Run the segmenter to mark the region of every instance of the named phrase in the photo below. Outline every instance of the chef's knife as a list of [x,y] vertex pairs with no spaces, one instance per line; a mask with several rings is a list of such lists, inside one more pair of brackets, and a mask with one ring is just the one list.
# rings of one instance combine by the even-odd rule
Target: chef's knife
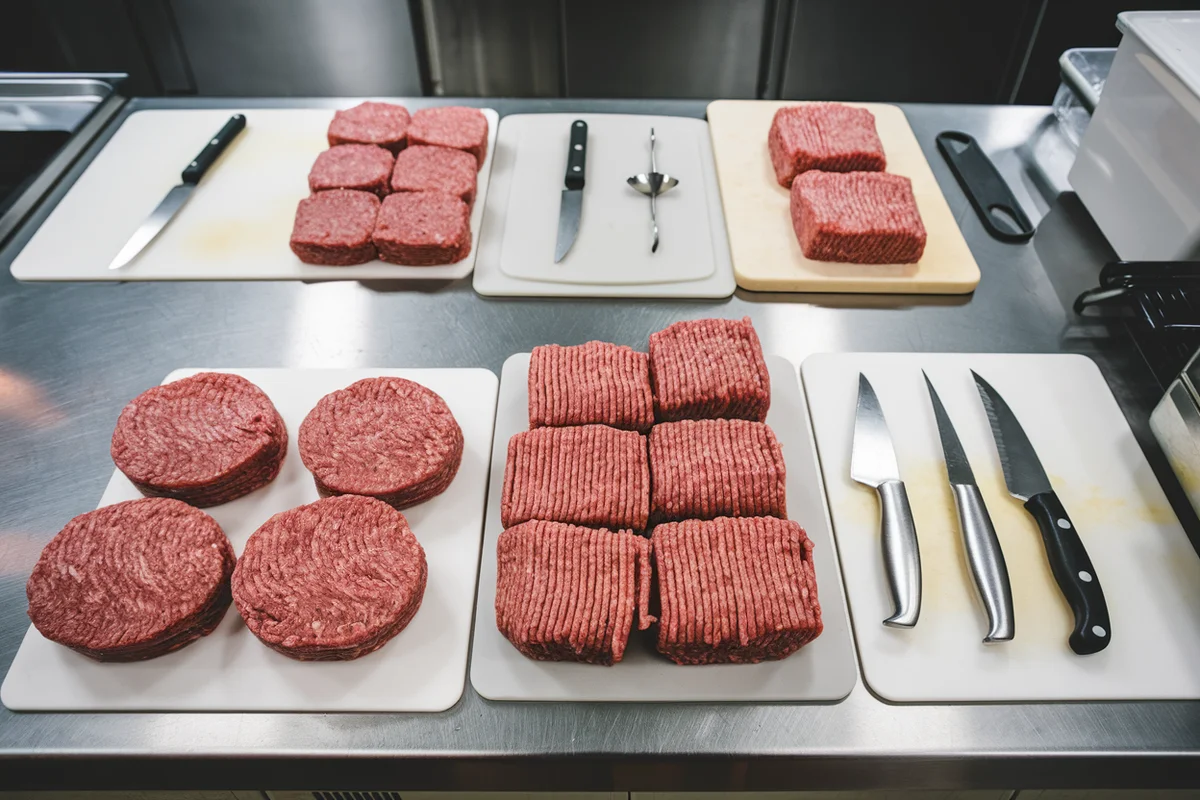
[[570,127],[569,146],[564,188],[562,192],[554,261],[560,263],[573,244],[577,236],[581,220],[583,191],[585,183],[586,152],[588,128],[583,120],[575,120]]
[[209,141],[201,152],[181,173],[182,183],[172,188],[151,214],[134,233],[109,265],[110,270],[120,269],[130,263],[166,226],[188,199],[202,177],[226,148],[246,126],[245,115],[237,114],[232,116],[217,134]]
[[915,526],[905,486],[900,478],[898,465],[887,424],[877,397],[867,378],[860,373],[851,462],[851,477],[856,481],[875,488],[880,498],[882,552],[894,608],[894,614],[882,622],[886,626],[909,628],[915,626],[919,617],[921,600],[921,565]]
[[1098,577],[1078,533],[1053,489],[1032,445],[1017,419],[1002,397],[987,381],[972,371],[994,438],[1008,491],[1015,497],[1024,501],[1025,508],[1037,521],[1055,580],[1074,612],[1076,626],[1067,641],[1074,652],[1083,655],[1095,653],[1107,647],[1111,638],[1111,627],[1105,599]]
[[925,380],[933,408],[949,480],[953,492],[968,562],[979,595],[988,617],[989,628],[983,642],[987,644],[1012,640],[1015,632],[1013,605],[1010,582],[1004,555],[982,496],[961,443],[945,408],[927,375]]

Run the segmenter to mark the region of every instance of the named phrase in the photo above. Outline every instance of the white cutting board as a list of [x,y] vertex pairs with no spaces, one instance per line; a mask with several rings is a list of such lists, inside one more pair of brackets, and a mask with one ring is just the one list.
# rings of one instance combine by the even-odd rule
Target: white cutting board
[[[593,114],[527,114],[506,116],[500,125],[493,178],[474,281],[475,290],[484,295],[549,296],[605,296],[721,298],[733,294],[734,282],[707,126],[703,120],[664,116]],[[561,263],[553,261],[571,123],[581,119],[589,125],[582,216],[577,239]],[[658,198],[660,245],[656,253],[649,252],[652,241],[649,200],[625,183],[628,176],[649,171],[649,128],[656,131],[658,169],[679,179],[679,185]]]
[[[298,202],[309,194],[307,178],[316,156],[329,147],[326,136],[333,109],[209,109],[143,110],[130,115],[66,194],[10,266],[17,280],[330,280],[459,279],[471,273],[478,247],[456,264],[430,267],[399,266],[377,261],[346,268],[303,264],[290,249],[289,242]],[[248,124],[201,181],[188,202],[136,261],[117,271],[106,266],[171,188],[180,182],[180,173],[234,112],[246,114]],[[488,157],[478,175],[477,198],[470,217],[473,240],[479,239],[499,116],[493,109],[482,109],[489,123]]]
[[[227,369],[254,382],[270,396],[284,420],[289,434],[288,453],[279,476],[266,487],[230,503],[206,509],[224,529],[239,556],[249,535],[274,514],[318,499],[312,477],[300,460],[296,442],[302,420],[321,397],[362,378],[390,375],[411,379],[437,392],[449,405],[464,434],[464,454],[459,472],[445,494],[403,512],[427,555],[428,580],[422,606],[408,627],[378,651],[351,662],[299,662],[268,649],[249,632],[233,604],[214,633],[164,657],[136,663],[100,663],[46,640],[31,625],[0,690],[2,704],[14,711],[284,711],[313,712],[442,711],[457,703],[464,686],[497,388],[496,375],[485,369]],[[115,471],[99,506],[142,497],[123,475]],[[180,369],[167,376],[165,383],[203,370]]]
[[[866,683],[879,697],[896,702],[982,702],[1200,699],[1200,563],[1099,370],[1091,360],[1079,355],[886,354],[825,354],[807,358],[802,369]],[[1112,640],[1108,648],[1092,656],[1076,656],[1066,644],[1074,620],[1052,577],[1037,526],[1021,504],[1007,493],[987,420],[970,372],[973,368],[1001,393],[1020,421],[1085,544],[1103,588],[1111,618]],[[892,613],[880,550],[875,490],[851,481],[849,467],[859,371],[870,379],[884,411],[913,509],[922,560],[924,588],[920,620],[912,630],[885,628],[880,622]],[[1012,642],[983,646],[987,618],[975,599],[922,368],[927,371],[961,439],[1004,551],[1013,591],[1016,635]]]
[[512,355],[503,367],[492,458],[492,468],[471,665],[471,682],[476,691],[491,700],[680,702],[685,701],[841,701],[857,683],[857,672],[843,591],[806,410],[793,365],[780,356],[767,356],[772,388],[772,401],[768,419],[782,447],[787,467],[787,498],[790,518],[801,523],[814,543],[814,558],[824,630],[821,636],[787,659],[752,665],[677,666],[655,651],[656,628],[632,634],[623,661],[610,667],[575,663],[534,661],[521,654],[501,635],[495,623],[496,545],[501,530],[500,504],[509,437],[528,428],[528,400],[527,383],[530,353]]
[[777,183],[766,143],[775,111],[798,102],[720,100],[709,104],[707,112],[737,285],[754,291],[880,293],[965,294],[975,290],[981,274],[920,146],[902,110],[890,104],[846,103],[872,111],[885,152],[888,172],[911,178],[918,208],[928,235],[925,252],[918,263],[905,265],[864,265],[814,261],[805,258],[794,232],[790,212],[790,191]]

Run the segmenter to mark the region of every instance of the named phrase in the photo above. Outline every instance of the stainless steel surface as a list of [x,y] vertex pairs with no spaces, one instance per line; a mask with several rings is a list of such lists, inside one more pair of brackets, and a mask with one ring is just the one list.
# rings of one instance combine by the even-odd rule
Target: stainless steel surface
[[923,373],[934,412],[949,482],[953,485],[962,485],[975,486],[976,482],[964,449],[945,408],[928,376]]
[[858,389],[851,462],[851,477],[856,481],[872,487],[878,487],[884,482],[901,480],[898,464],[887,423],[876,393],[866,376],[860,373]]
[[1194,384],[1189,385],[1187,377],[1181,377],[1172,383],[1150,416],[1150,426],[1155,438],[1166,454],[1173,471],[1181,483],[1194,509],[1200,510],[1200,409],[1197,405]]
[[577,236],[581,220],[582,208],[583,190],[563,189],[561,195],[560,211],[558,223],[554,262],[558,263],[562,261],[573,245]]
[[651,252],[655,254],[659,245],[659,230],[656,217],[656,197],[678,185],[679,180],[671,176],[657,171],[655,152],[656,135],[653,126],[650,130],[650,154],[651,168],[649,173],[641,173],[628,178],[627,183],[637,191],[649,197],[652,226],[652,239]]
[[109,265],[107,269],[114,270],[123,268],[139,255],[146,246],[156,238],[190,197],[196,186],[188,184],[181,184],[172,188],[154,210],[132,235]]
[[1014,496],[1025,502],[1036,495],[1052,491],[1052,487],[1034,448],[1016,417],[1003,398],[983,377],[972,371],[980,397],[988,418],[1008,490]]
[[[1029,170],[1058,170],[1062,164],[1022,162],[1017,146],[1053,116],[1048,107],[908,106],[904,109],[984,274],[977,292],[964,298],[738,294],[721,301],[486,299],[473,294],[469,279],[436,286],[296,282],[69,284],[16,284],[6,272],[16,248],[0,250],[0,568],[0,671],[6,671],[26,629],[24,585],[42,546],[72,516],[94,508],[112,472],[108,449],[113,423],[125,402],[179,366],[482,366],[498,372],[507,356],[546,342],[577,343],[594,338],[645,348],[648,334],[678,319],[751,316],[766,350],[799,362],[812,353],[838,351],[1080,352],[1095,358],[1193,538],[1200,527],[1146,423],[1161,391],[1122,331],[1070,318],[1055,286],[1065,271],[1085,273],[1090,286],[1110,251],[1071,198],[1050,199],[1033,245],[1008,245],[989,239],[934,146],[933,136],[948,127],[968,132],[982,144],[1010,185],[1021,186]],[[742,790],[1011,787],[1194,787],[1200,784],[1200,703],[888,705],[872,695],[862,683],[839,704],[553,704],[488,702],[467,686],[461,703],[443,714],[16,714],[0,709],[0,783],[10,788],[226,788],[230,785],[307,789]],[[450,100],[515,113],[640,113],[703,116],[705,102]],[[123,114],[147,107],[245,108],[245,102],[189,99],[132,102]],[[311,103],[328,109],[351,101],[344,97]],[[13,236],[18,243],[32,235],[28,226]]]

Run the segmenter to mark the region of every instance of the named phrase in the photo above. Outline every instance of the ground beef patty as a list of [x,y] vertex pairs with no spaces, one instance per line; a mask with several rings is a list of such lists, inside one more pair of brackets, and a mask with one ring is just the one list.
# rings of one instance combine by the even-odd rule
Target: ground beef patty
[[415,145],[405,149],[397,156],[391,178],[390,185],[392,192],[441,191],[458,197],[470,207],[475,199],[477,180],[477,168],[475,159],[470,153],[445,147]]
[[747,316],[741,320],[709,319],[679,322],[651,335],[649,341],[649,356],[656,420],[660,422],[684,419],[722,418],[738,418],[762,421],[766,418],[770,402],[770,381],[761,346],[750,320]]
[[447,106],[419,110],[413,117],[408,136],[410,145],[429,145],[452,148],[469,152],[476,158],[477,170],[481,168],[487,156],[488,136],[488,120],[479,109],[465,107]]
[[378,257],[372,236],[380,206],[380,198],[369,192],[341,189],[319,192],[299,202],[290,241],[291,249],[301,261],[311,264],[334,266],[347,266],[365,263]]
[[357,190],[370,192],[382,198],[389,193],[389,182],[395,159],[389,151],[374,145],[347,144],[332,147],[319,155],[309,173],[308,182],[311,191],[316,192],[337,189]]
[[812,543],[798,523],[771,517],[725,518],[708,521],[689,520],[655,526],[651,540],[659,591],[660,608],[657,647],[666,656],[679,664],[753,663],[784,658],[819,636],[823,628],[812,559]]
[[405,107],[393,104],[368,101],[348,109],[336,111],[328,130],[328,141],[331,146],[346,144],[365,144],[381,146],[395,154],[405,147],[411,119],[409,112]]
[[288,437],[283,420],[266,394],[247,379],[227,373],[202,373],[147,390],[126,405],[117,422],[110,449],[114,463],[144,495],[173,497],[201,508],[228,502],[266,485],[276,477],[286,454]]
[[441,191],[423,191],[419,192],[399,192],[388,196],[381,207],[373,236],[380,258],[393,263],[412,266],[431,266],[455,263],[466,257],[471,249],[470,209],[460,198]]
[[403,515],[383,502],[367,497],[347,496],[324,499],[274,515],[250,536],[232,577],[233,600],[251,632],[270,648],[297,660],[351,660],[379,649],[408,625],[421,606],[428,572],[425,554]]
[[323,496],[350,494],[376,497],[400,510],[428,500],[447,490],[461,464],[464,443],[461,429],[444,400],[436,393],[412,381],[394,377],[381,377],[362,380],[322,398],[301,423],[298,440],[301,458],[314,477],[318,491]]
[[100,661],[133,661],[154,658],[184,646],[214,630],[230,604],[230,577],[236,563],[232,546],[218,524],[209,515],[182,502],[162,497],[122,502],[75,517],[45,547],[27,584],[28,612],[35,627],[46,638]]
[[786,188],[791,186],[796,176],[809,170],[820,170],[829,172],[882,171],[886,168],[886,157],[876,129],[874,114],[864,109],[833,103],[811,103],[803,105],[781,108],[775,114],[768,136],[768,148],[778,183]]
[[648,611],[651,577],[648,540],[627,531],[583,528],[561,523],[532,521],[504,530],[497,542],[498,571],[495,606],[497,627],[521,653],[532,659],[550,661],[573,661],[609,665],[622,660],[637,608],[638,630],[649,628],[655,618]]
[[531,357],[528,381],[530,427],[603,424],[645,433],[653,423],[653,405],[649,375],[648,356],[631,348],[597,341],[575,346],[548,345],[535,347]]
[[791,189],[791,215],[795,232],[805,256],[812,260],[872,264],[895,264],[914,263],[920,260],[926,244],[926,235],[909,179],[898,175],[869,172],[832,173],[812,172],[797,177]]

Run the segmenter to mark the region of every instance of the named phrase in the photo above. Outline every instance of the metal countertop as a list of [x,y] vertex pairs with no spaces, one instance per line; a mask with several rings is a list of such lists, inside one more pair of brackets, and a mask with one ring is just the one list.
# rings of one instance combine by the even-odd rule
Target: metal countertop
[[[575,343],[597,338],[644,348],[649,333],[679,319],[716,315],[752,317],[766,349],[796,361],[819,351],[886,350],[1086,353],[1097,360],[1195,542],[1198,527],[1145,424],[1160,391],[1122,329],[1073,320],[1067,308],[1075,292],[1088,286],[1111,251],[1073,195],[1054,199],[1066,166],[1048,108],[908,105],[904,108],[983,272],[979,290],[969,298],[738,294],[726,301],[488,299],[475,295],[468,280],[420,287],[342,282],[20,284],[0,275],[0,437],[4,455],[0,486],[0,672],[6,671],[26,630],[24,583],[44,543],[72,516],[94,508],[112,471],[108,450],[112,426],[124,403],[177,367],[483,366],[498,372],[506,356],[546,342]],[[0,709],[0,788],[611,789],[673,790],[867,788],[1147,787],[1200,785],[1200,703],[892,706],[871,695],[861,682],[847,700],[834,705],[646,704],[521,704],[485,702],[467,685],[461,703],[442,714],[16,714]],[[934,145],[935,134],[950,127],[972,133],[993,157],[1041,229],[1030,245],[1003,244],[987,236]],[[468,100],[506,114],[536,111],[606,111],[704,116],[703,102]],[[128,103],[109,128],[135,108],[297,105],[297,101],[200,100],[191,98]],[[109,136],[104,133],[73,172],[77,173]],[[301,103],[334,107],[337,99]]]

